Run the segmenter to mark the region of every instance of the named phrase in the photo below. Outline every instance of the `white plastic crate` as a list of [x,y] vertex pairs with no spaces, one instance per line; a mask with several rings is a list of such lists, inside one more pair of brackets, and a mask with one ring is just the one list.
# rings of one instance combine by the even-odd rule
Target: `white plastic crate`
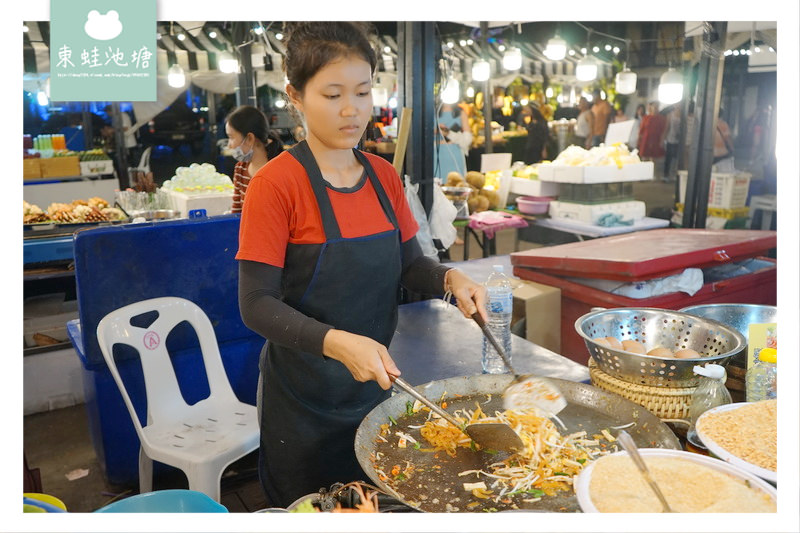
[[548,182],[539,180],[516,177],[512,177],[511,180],[510,192],[515,194],[529,196],[557,196],[559,192],[559,185],[555,182]]
[[618,215],[624,220],[638,220],[645,217],[646,207],[645,203],[641,201],[633,201],[617,202],[602,204],[583,204],[568,202],[551,201],[549,209],[549,215],[553,218],[571,219],[590,224],[596,224],[601,217],[608,214],[613,214]]
[[190,210],[205,209],[207,216],[221,215],[231,210],[233,193],[231,192],[215,193],[193,194],[191,195],[162,188],[169,196],[171,205],[173,209],[179,212],[181,217],[187,217]]
[[[738,172],[736,173],[712,173],[710,178],[709,189],[708,206],[725,209],[734,209],[744,207],[746,204],[751,174],[744,172]],[[680,204],[685,202],[688,173],[687,171],[679,171]]]
[[639,181],[652,180],[654,173],[654,165],[652,161],[633,163],[625,165],[620,168],[615,165],[599,166],[569,166],[550,164],[540,164],[537,169],[540,180],[546,181],[568,183],[607,183],[629,181]]
[[109,159],[105,160],[83,161],[80,162],[81,175],[88,176],[110,174],[114,173],[113,161]]

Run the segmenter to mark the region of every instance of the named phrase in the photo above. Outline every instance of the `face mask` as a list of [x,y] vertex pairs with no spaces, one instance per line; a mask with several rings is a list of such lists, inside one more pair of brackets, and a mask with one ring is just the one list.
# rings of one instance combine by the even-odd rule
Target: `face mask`
[[252,159],[253,153],[253,147],[246,153],[243,151],[242,147],[244,139],[240,145],[232,149],[232,155],[237,161],[242,162],[248,162]]

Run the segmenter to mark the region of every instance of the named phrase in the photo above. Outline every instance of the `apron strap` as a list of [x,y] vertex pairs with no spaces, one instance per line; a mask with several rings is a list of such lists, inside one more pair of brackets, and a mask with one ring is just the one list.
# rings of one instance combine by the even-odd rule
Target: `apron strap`
[[359,150],[354,148],[353,150],[356,157],[365,169],[369,178],[378,197],[380,203],[389,221],[394,227],[395,229],[399,229],[399,225],[397,221],[396,214],[386,193],[372,166],[364,154],[364,153]]
[[323,228],[327,240],[341,239],[341,232],[328,196],[326,185],[313,154],[308,146],[307,142],[303,140],[287,151],[304,167],[307,174],[315,196],[322,220]]

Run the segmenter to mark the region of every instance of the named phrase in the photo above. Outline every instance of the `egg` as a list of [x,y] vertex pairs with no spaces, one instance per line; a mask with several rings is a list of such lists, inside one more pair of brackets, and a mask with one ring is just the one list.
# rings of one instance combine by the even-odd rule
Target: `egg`
[[685,349],[679,350],[674,353],[674,357],[677,358],[685,359],[700,358],[705,357],[693,349],[687,348]]
[[606,337],[606,340],[611,348],[621,350],[623,349],[622,343],[616,338],[614,337]]
[[623,349],[628,352],[640,354],[645,354],[646,350],[645,346],[641,343],[634,340],[629,339],[622,342]]
[[594,342],[602,346],[606,347],[610,347],[610,345],[608,341],[605,337],[598,337],[593,339]]
[[667,358],[673,358],[674,356],[672,351],[666,348],[662,347],[657,347],[647,352],[647,355],[658,357]]

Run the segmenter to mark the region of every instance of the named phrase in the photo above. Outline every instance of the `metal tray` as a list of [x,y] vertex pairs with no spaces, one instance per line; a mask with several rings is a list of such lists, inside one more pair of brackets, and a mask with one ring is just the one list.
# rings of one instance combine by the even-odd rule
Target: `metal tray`
[[[356,456],[361,466],[375,485],[404,503],[418,510],[428,512],[443,512],[451,510],[467,511],[466,504],[475,500],[463,488],[464,478],[457,475],[464,470],[486,467],[502,457],[461,448],[453,459],[443,452],[437,453],[423,452],[410,447],[403,449],[397,448],[394,432],[399,429],[425,442],[417,430],[406,427],[422,423],[406,415],[406,402],[412,398],[403,392],[394,396],[380,404],[367,415],[357,430],[355,441]],[[669,427],[643,407],[617,395],[586,384],[551,378],[561,390],[568,402],[567,407],[558,415],[568,429],[561,434],[585,430],[589,436],[607,428],[614,435],[613,427],[635,422],[634,426],[626,428],[640,447],[680,449],[680,443]],[[486,412],[502,411],[502,393],[513,378],[508,374],[498,375],[487,374],[451,378],[431,382],[415,388],[432,401],[437,401],[443,396],[447,400],[449,413],[466,406],[474,408],[474,402],[479,401]],[[529,511],[562,512],[578,512],[579,508],[575,494],[570,490],[534,503],[524,503],[520,497],[514,496],[512,501],[521,509]],[[376,471],[376,467],[389,471],[394,464],[404,464],[408,461],[424,471],[413,475],[406,483],[393,480],[381,481]],[[475,512],[486,510],[509,511],[514,508],[509,504],[496,503],[491,500],[479,500],[481,504],[469,510]],[[379,441],[380,425],[388,422],[391,415],[400,426],[392,426],[392,438],[388,444]],[[386,455],[373,463],[377,451]]]

